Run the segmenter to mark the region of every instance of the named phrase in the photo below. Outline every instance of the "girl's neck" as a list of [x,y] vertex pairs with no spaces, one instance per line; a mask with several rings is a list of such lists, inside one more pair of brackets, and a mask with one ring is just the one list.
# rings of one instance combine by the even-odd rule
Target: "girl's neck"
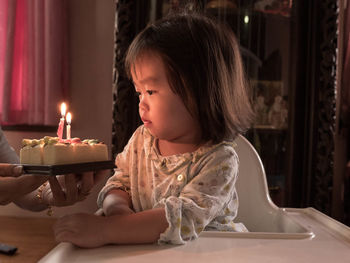
[[168,156],[196,151],[199,147],[203,145],[202,143],[180,143],[157,139],[157,146],[158,150],[162,156]]

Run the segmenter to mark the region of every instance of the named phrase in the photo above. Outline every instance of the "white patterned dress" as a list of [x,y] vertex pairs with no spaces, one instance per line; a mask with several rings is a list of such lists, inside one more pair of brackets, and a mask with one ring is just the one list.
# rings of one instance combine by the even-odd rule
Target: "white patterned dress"
[[169,227],[160,236],[158,243],[184,244],[189,240],[195,239],[203,230],[236,231],[247,231],[242,223],[234,223],[233,221],[236,216],[238,207],[238,199],[235,187],[235,183],[238,175],[238,158],[234,148],[234,143],[225,141],[214,145],[205,144],[194,152],[162,157],[157,148],[156,140],[142,124],[135,132],[123,151],[116,158],[116,167],[115,174],[108,180],[98,197],[98,206],[101,207],[106,194],[113,189],[122,189],[127,191],[131,197],[134,211],[138,212],[154,208],[164,207]]

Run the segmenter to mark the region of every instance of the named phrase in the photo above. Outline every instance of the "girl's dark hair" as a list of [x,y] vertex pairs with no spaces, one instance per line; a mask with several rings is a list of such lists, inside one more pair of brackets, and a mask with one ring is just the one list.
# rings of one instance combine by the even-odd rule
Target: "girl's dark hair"
[[174,93],[180,96],[188,110],[200,123],[203,141],[211,140],[215,143],[225,140],[234,139],[238,133],[242,133],[250,126],[253,114],[248,93],[248,83],[245,76],[238,44],[233,32],[226,26],[218,23],[204,15],[191,13],[193,14],[175,14],[161,20],[143,30],[133,41],[128,50],[125,63],[126,71],[130,76],[138,57],[145,52],[153,52],[162,58],[170,86]]

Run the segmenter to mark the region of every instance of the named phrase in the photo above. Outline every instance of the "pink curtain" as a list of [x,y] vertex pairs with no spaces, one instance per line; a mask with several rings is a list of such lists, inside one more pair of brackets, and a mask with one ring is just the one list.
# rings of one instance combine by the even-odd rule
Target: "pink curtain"
[[56,125],[59,114],[58,106],[62,100],[67,99],[68,78],[67,53],[67,38],[68,34],[67,23],[66,0],[0,0],[0,119],[2,124]]

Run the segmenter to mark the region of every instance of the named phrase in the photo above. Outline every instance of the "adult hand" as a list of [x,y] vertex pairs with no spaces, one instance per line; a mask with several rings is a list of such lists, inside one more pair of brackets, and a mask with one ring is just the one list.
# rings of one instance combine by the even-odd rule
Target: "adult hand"
[[95,173],[91,172],[87,172],[82,174],[68,174],[49,178],[49,185],[45,186],[42,192],[42,196],[44,203],[53,206],[67,206],[72,205],[77,202],[84,200],[90,193],[92,188],[103,179],[109,175],[109,170],[103,170]]
[[5,205],[16,200],[17,199],[33,191],[46,181],[48,178],[47,176],[37,175],[24,175],[20,176],[22,173],[22,166],[9,164],[0,163],[0,205]]

